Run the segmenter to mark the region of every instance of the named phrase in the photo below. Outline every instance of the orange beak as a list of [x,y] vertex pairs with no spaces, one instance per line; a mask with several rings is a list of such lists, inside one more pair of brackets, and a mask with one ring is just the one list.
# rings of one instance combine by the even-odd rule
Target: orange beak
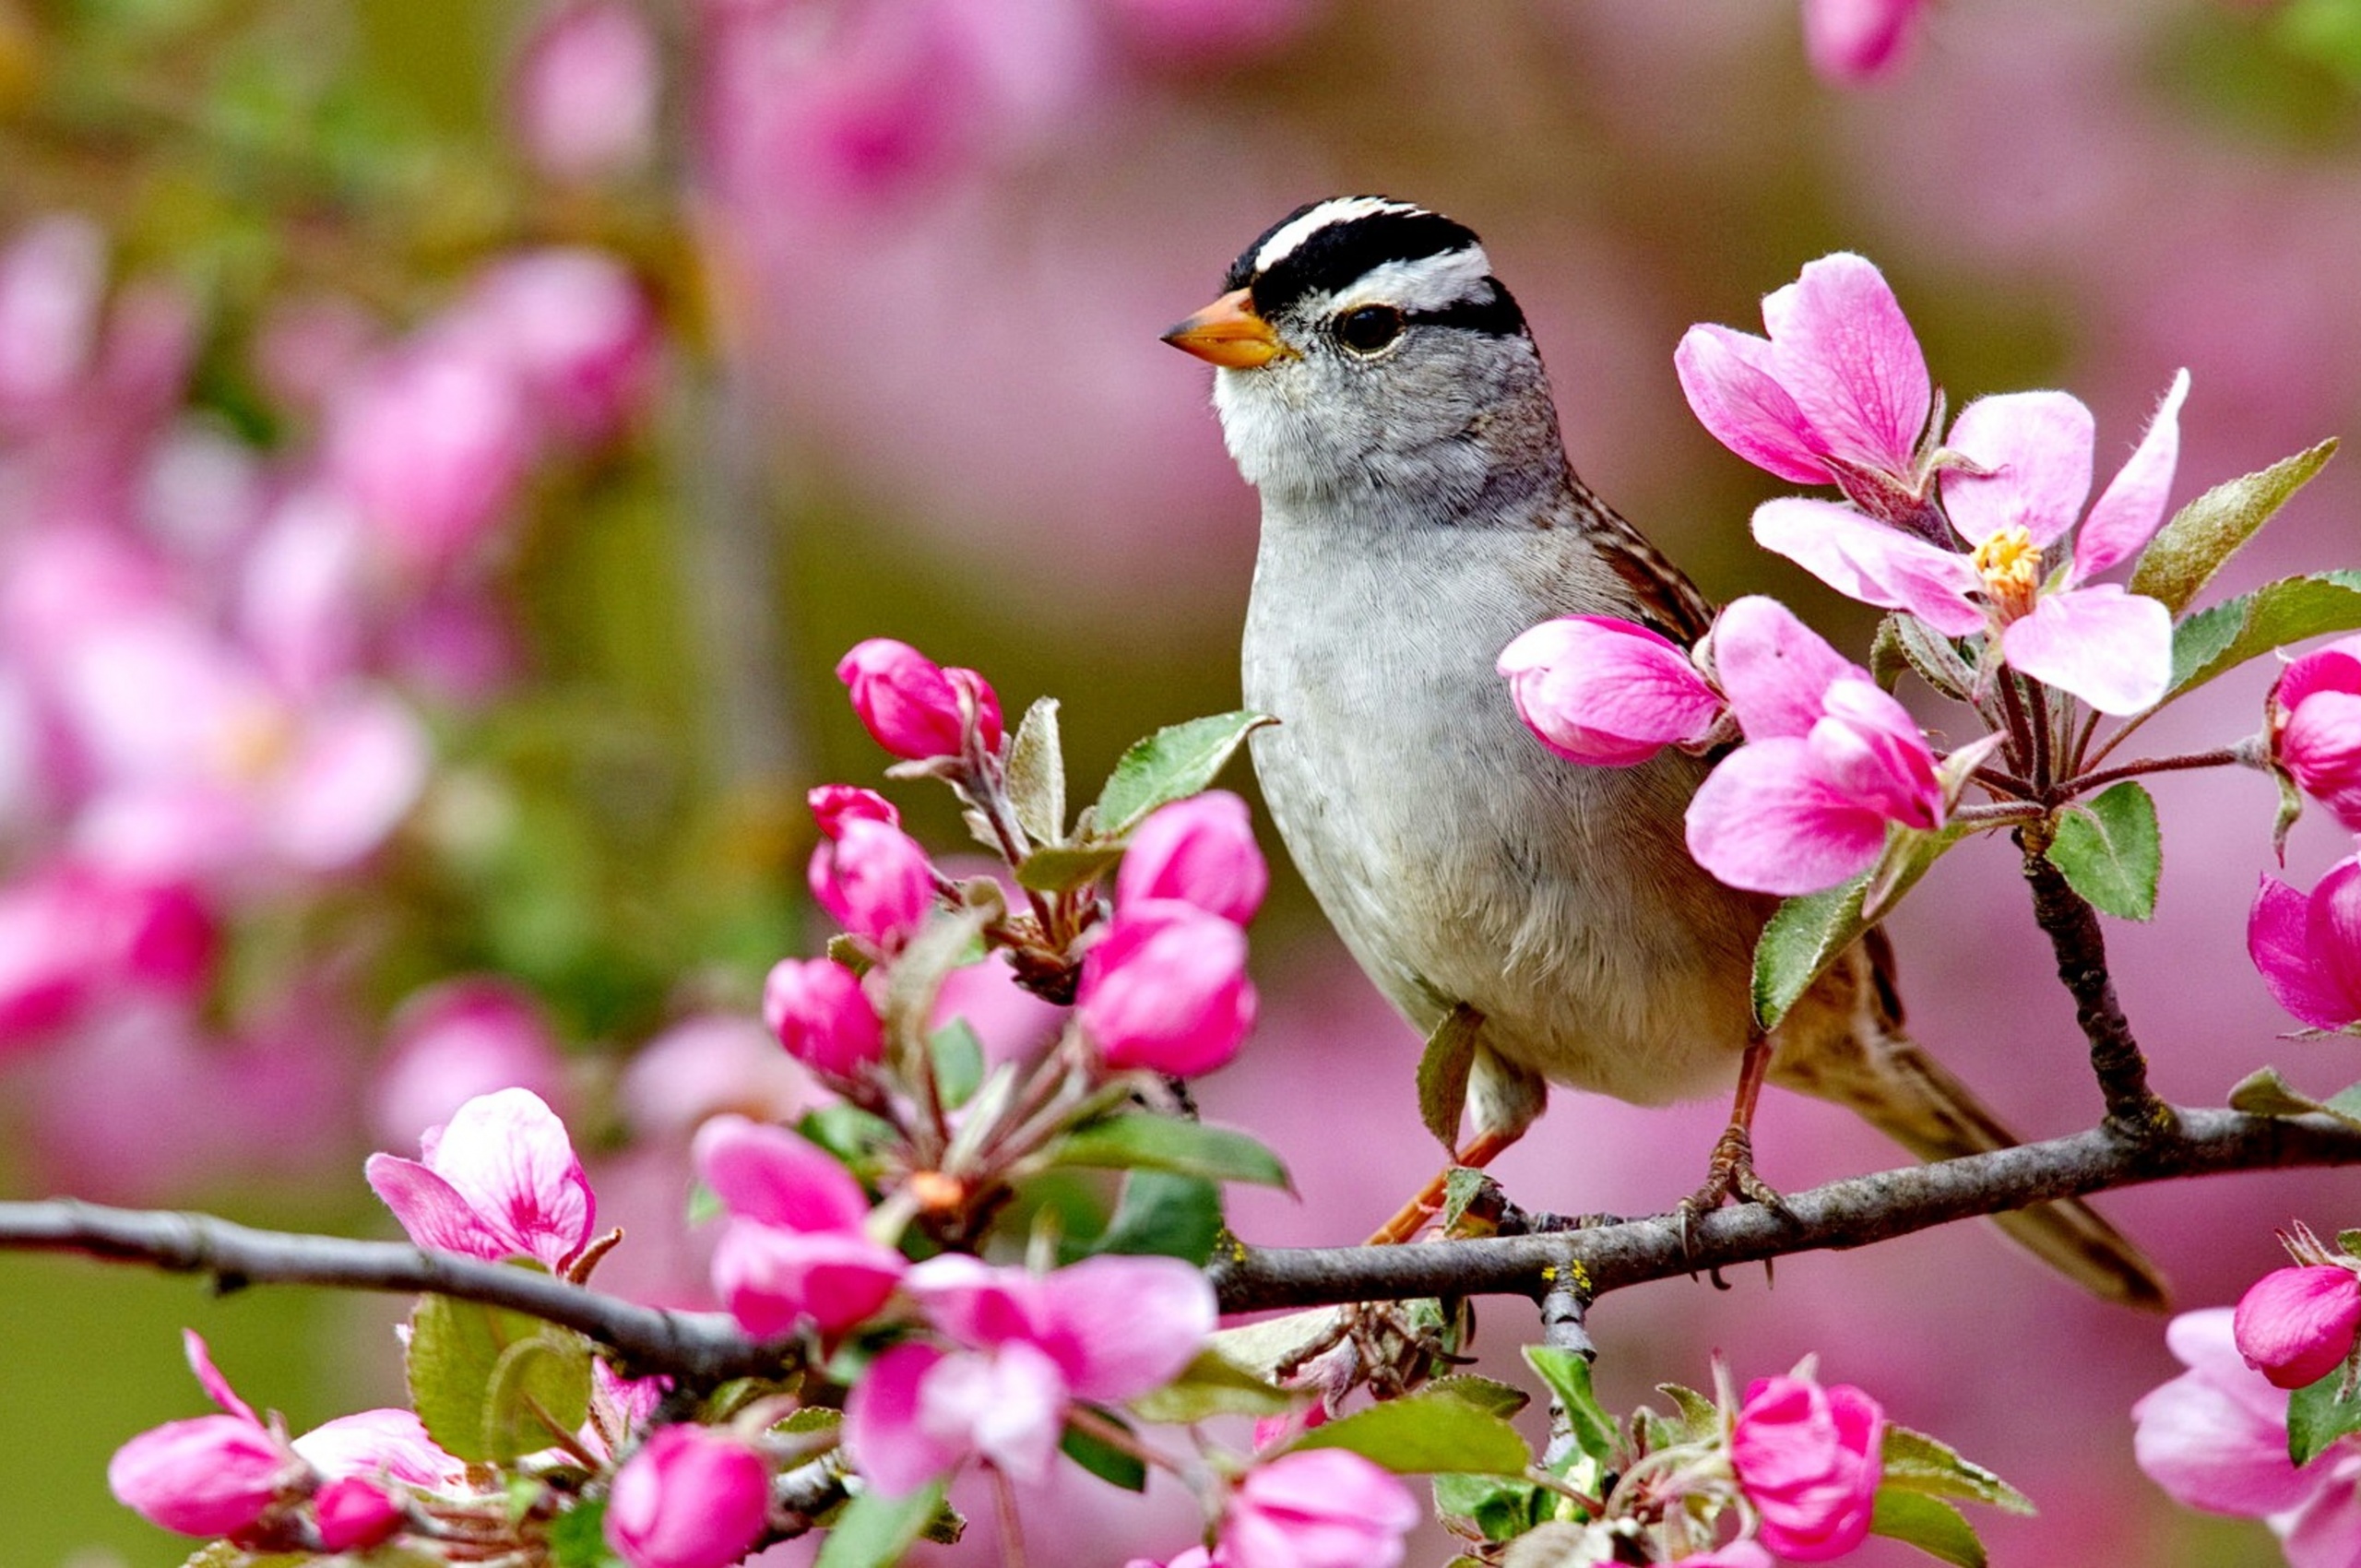
[[1294,352],[1279,340],[1267,322],[1253,311],[1249,289],[1240,289],[1225,295],[1162,335],[1165,342],[1218,366],[1239,369],[1257,368]]

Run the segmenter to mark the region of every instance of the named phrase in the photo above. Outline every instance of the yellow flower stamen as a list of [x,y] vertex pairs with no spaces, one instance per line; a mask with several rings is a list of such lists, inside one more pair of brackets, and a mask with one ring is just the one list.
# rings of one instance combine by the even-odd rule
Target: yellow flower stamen
[[2013,621],[2032,611],[2041,578],[2042,551],[2033,540],[2028,529],[2020,525],[2001,529],[1979,544],[1972,554],[1972,563],[1981,576],[1987,596],[2003,622]]

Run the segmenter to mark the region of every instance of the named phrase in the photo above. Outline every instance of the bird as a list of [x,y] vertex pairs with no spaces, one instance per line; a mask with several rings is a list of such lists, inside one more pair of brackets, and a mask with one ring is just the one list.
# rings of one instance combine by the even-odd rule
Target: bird
[[[1261,500],[1261,530],[1240,653],[1244,701],[1278,720],[1249,743],[1270,817],[1323,912],[1379,991],[1423,1034],[1456,1015],[1475,1025],[1465,1106],[1473,1134],[1453,1162],[1481,1167],[1540,1116],[1553,1083],[1650,1107],[1730,1090],[1734,1112],[1684,1217],[1731,1200],[1780,1201],[1754,1170],[1750,1122],[1764,1081],[1850,1108],[1923,1160],[1991,1150],[2020,1141],[1904,1029],[1890,942],[1877,929],[1847,951],[1767,1036],[1755,1022],[1750,990],[1753,946],[1777,900],[1721,885],[1686,849],[1683,812],[1712,761],[1670,748],[1636,767],[1582,766],[1549,753],[1525,729],[1494,665],[1504,645],[1536,624],[1569,613],[1623,617],[1691,646],[1710,627],[1714,609],[1685,575],[1580,481],[1567,457],[1536,339],[1473,231],[1443,215],[1382,196],[1343,196],[1301,206],[1256,237],[1226,273],[1218,299],[1164,333],[1164,341],[1216,366],[1212,397],[1228,454]],[[2055,1268],[2102,1298],[2161,1309],[2165,1283],[2134,1244],[2085,1204],[2067,1200],[1998,1217],[2002,1229]],[[1440,1179],[1380,1239],[1415,1235],[1440,1192]]]

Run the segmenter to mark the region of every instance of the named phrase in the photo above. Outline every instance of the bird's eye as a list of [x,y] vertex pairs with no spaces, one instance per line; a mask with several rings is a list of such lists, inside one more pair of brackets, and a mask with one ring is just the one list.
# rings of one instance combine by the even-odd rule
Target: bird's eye
[[1357,308],[1344,314],[1335,323],[1335,337],[1348,349],[1362,355],[1374,354],[1390,345],[1402,332],[1405,323],[1402,312],[1391,306],[1370,305]]

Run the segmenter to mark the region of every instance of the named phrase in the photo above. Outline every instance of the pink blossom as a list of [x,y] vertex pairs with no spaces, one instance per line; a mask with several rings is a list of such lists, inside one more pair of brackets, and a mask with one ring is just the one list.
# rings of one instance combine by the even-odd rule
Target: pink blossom
[[2337,862],[2308,896],[2265,874],[2249,912],[2248,950],[2267,988],[2284,1009],[2310,1028],[2347,1032],[2361,1025],[2361,855]]
[[863,1068],[880,1060],[884,1048],[883,1027],[857,976],[830,959],[804,960],[786,959],[771,968],[762,996],[764,1020],[791,1056],[825,1076],[843,1079],[858,1076]]
[[841,822],[836,838],[818,844],[810,861],[808,881],[814,899],[852,934],[887,951],[896,948],[921,924],[935,900],[933,872],[922,847],[897,827],[863,817]]
[[1708,431],[1740,457],[1796,483],[1845,485],[1858,474],[1891,491],[1915,495],[1924,492],[1916,450],[1932,406],[1932,388],[1922,350],[1879,269],[1861,256],[1841,252],[1806,265],[1797,279],[1763,299],[1767,340],[1714,325],[1692,326],[1676,350],[1675,368],[1692,410]]
[[878,1358],[848,1399],[846,1442],[860,1472],[887,1494],[907,1494],[977,1455],[1020,1483],[1042,1479],[1055,1458],[1068,1408],[1075,1399],[1103,1402],[1132,1398],[1165,1384],[1192,1360],[1216,1322],[1214,1298],[1201,1272],[1174,1259],[1104,1256],[1043,1276],[989,1265],[970,1257],[947,1253],[913,1267],[906,1284],[935,1328],[959,1348],[908,1342]]
[[1177,899],[1241,925],[1252,920],[1268,887],[1268,870],[1255,840],[1246,802],[1234,793],[1216,790],[1169,804],[1153,813],[1133,830],[1117,875],[1117,898],[1123,905],[1153,899]]
[[[486,270],[440,331],[512,377],[534,419],[579,442],[596,442],[611,436],[648,395],[657,363],[658,329],[654,310],[643,288],[626,267],[611,254],[585,247],[552,247],[513,255]],[[628,5],[611,8],[635,15]]]
[[428,339],[385,356],[344,386],[328,410],[326,442],[328,477],[357,505],[394,559],[423,570],[435,571],[475,550],[511,507],[532,450],[532,410],[512,374],[477,349],[454,340]]
[[1169,899],[1147,899],[1121,907],[1099,941],[1086,954],[1077,992],[1075,1016],[1109,1067],[1119,1069],[1144,1068],[1181,1077],[1214,1071],[1232,1060],[1254,1019],[1258,994],[1245,974],[1247,941],[1236,924],[1192,905]]
[[865,1229],[871,1207],[857,1181],[827,1153],[792,1133],[730,1113],[707,1121],[693,1143],[693,1162],[731,1217],[712,1258],[713,1288],[744,1329],[763,1338],[787,1334],[808,1319],[825,1336],[835,1336],[872,1316],[889,1298],[907,1266],[900,1253],[870,1238]]
[[[1947,445],[1973,466],[1944,469],[1941,488],[1949,520],[1971,551],[1964,555],[1894,529],[1847,508],[1807,497],[1766,502],[1753,516],[1754,537],[1855,600],[1912,612],[1947,636],[1997,630],[2007,664],[2111,714],[2137,713],[2162,700],[2171,678],[2171,615],[2161,602],[2089,579],[2136,555],[2162,524],[2178,453],[2178,410],[2189,386],[2186,371],[2177,374],[2139,445],[2076,529],[2092,480],[2093,420],[2086,407],[2064,392],[2029,392],[1979,398],[1955,421]],[[2053,574],[2047,564],[2070,530],[2074,544],[2063,572]]]
[[1866,1538],[1882,1467],[1883,1412],[1875,1400],[1856,1386],[1842,1384],[1825,1388],[1806,1377],[1786,1376],[1754,1381],[1740,1407],[1731,1439],[1731,1462],[1740,1487],[1761,1517],[1760,1538],[1766,1549],[1797,1562],[1826,1562],[1851,1551]]
[[2234,1338],[2242,1358],[2277,1388],[2296,1389],[2314,1384],[2338,1367],[2354,1348],[2356,1328],[2361,1328],[2361,1280],[2351,1268],[2332,1265],[2280,1268],[2263,1277],[2241,1297],[2234,1316]]
[[789,1122],[825,1098],[800,1064],[781,1052],[777,1038],[756,1019],[734,1011],[694,1014],[672,1024],[634,1054],[623,1074],[617,1099],[640,1138],[685,1141],[708,1118],[724,1111],[737,1111],[759,1121]]
[[364,1168],[370,1184],[417,1244],[493,1260],[527,1255],[561,1273],[587,1249],[595,1229],[596,1200],[563,1123],[538,1096],[525,1088],[507,1088],[469,1100],[445,1124],[421,1139],[422,1162],[381,1153],[371,1156]]
[[350,1478],[398,1482],[428,1491],[460,1490],[467,1480],[467,1466],[434,1443],[417,1416],[406,1408],[381,1408],[333,1419],[293,1440],[293,1449],[324,1477],[332,1480]]
[[641,8],[624,0],[562,0],[539,19],[516,65],[510,106],[519,141],[540,172],[564,181],[590,181],[629,172],[645,162],[653,148],[662,80],[658,45]]
[[1687,816],[1688,847],[1700,863],[1729,885],[1786,896],[1815,891],[1840,884],[1875,861],[1891,823],[1923,831],[1940,826],[1946,811],[1943,790],[1924,736],[1902,707],[1776,601],[1750,596],[1726,608],[1712,635],[1716,671],[1748,742],[1724,759],[1693,797]]
[[0,1051],[34,1043],[81,1019],[97,1002],[145,997],[186,1003],[199,996],[210,979],[219,934],[213,915],[193,888],[182,882],[154,880],[68,861],[40,868],[0,890]]
[[976,671],[938,666],[906,643],[873,637],[857,645],[836,665],[836,677],[848,686],[856,715],[876,742],[893,755],[913,760],[962,754],[968,709],[972,708],[984,751],[997,752],[1003,738],[1001,707],[992,689]]
[[329,1481],[314,1495],[314,1513],[322,1545],[330,1552],[361,1551],[383,1543],[399,1529],[406,1518],[403,1506],[382,1487],[357,1475]]
[[1862,85],[1894,74],[1904,64],[1926,0],[1803,0],[1802,16],[1807,52],[1816,72],[1825,80],[1842,86]]
[[2346,637],[2290,661],[2275,684],[2270,700],[2271,728],[2274,756],[2304,790],[2321,801],[2343,826],[2361,833],[2361,637]]
[[2135,1458],[2142,1470],[2177,1502],[2203,1511],[2264,1519],[2281,1540],[2291,1568],[2347,1568],[2361,1557],[2361,1449],[2349,1438],[2341,1440],[2298,1470],[2288,1452],[2287,1396],[2246,1364],[2236,1347],[2233,1310],[2218,1308],[2178,1315],[2167,1328],[2166,1343],[2189,1371],[2145,1395],[2132,1408]]
[[859,819],[873,820],[893,827],[900,825],[899,812],[891,802],[873,790],[849,785],[833,784],[815,787],[807,793],[807,803],[823,835],[832,839],[838,837],[845,823]]
[[1220,1529],[1219,1561],[1227,1568],[1393,1568],[1403,1561],[1406,1537],[1424,1514],[1403,1483],[1362,1456],[1341,1449],[1313,1449],[1288,1453],[1253,1468],[1239,1484]]
[[106,281],[106,241],[99,226],[79,215],[55,215],[26,226],[0,254],[0,422],[35,417],[69,393],[87,373],[96,353]]
[[767,1527],[769,1472],[760,1454],[740,1439],[709,1428],[677,1423],[656,1431],[615,1476],[603,1525],[606,1540],[635,1568],[728,1568],[750,1552]]
[[195,1536],[236,1536],[252,1529],[282,1495],[301,1483],[307,1467],[275,1427],[266,1427],[214,1365],[204,1339],[192,1330],[183,1333],[185,1356],[201,1386],[225,1413],[170,1422],[136,1435],[116,1451],[108,1467],[109,1486],[117,1500],[162,1528]]
[[1567,616],[1541,624],[1520,635],[1502,650],[1496,668],[1510,683],[1512,698],[1525,725],[1553,752],[1577,764],[1621,766],[1646,761],[1667,744],[1694,744],[1710,734],[1724,711],[1721,695],[1699,673],[1687,652],[1658,633],[1627,621],[1594,616]]
[[566,1072],[561,1047],[537,998],[511,981],[488,976],[469,976],[441,982],[405,1000],[391,1021],[388,1054],[372,1092],[372,1123],[379,1136],[388,1142],[409,1142],[448,1122],[467,1101],[510,1087],[529,1089],[545,1101],[564,1102]]

